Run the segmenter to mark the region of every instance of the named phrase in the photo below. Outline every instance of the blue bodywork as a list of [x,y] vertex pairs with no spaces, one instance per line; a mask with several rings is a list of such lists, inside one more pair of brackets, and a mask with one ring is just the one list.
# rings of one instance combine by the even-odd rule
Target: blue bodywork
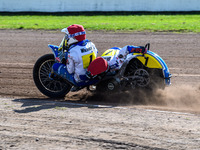
[[170,79],[172,75],[171,75],[167,66],[163,59],[157,54],[151,51],[147,51],[147,54],[151,55],[153,57],[159,62],[162,67],[164,79],[165,79],[165,83],[166,85],[170,85],[171,83]]
[[59,62],[62,60],[63,56],[64,55],[62,49],[61,51],[57,50],[59,49],[59,46],[53,45],[48,45],[48,46],[52,51],[56,60]]

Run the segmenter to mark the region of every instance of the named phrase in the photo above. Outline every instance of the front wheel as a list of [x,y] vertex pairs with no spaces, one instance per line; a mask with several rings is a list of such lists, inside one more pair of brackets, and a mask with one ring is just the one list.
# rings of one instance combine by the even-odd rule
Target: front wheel
[[36,86],[40,91],[42,93],[47,96],[51,98],[61,98],[65,96],[70,90],[71,89],[71,85],[67,83],[63,80],[61,78],[51,79],[49,76],[52,70],[52,66],[55,62],[54,55],[52,54],[46,54],[38,59],[34,66],[33,71],[33,78]]

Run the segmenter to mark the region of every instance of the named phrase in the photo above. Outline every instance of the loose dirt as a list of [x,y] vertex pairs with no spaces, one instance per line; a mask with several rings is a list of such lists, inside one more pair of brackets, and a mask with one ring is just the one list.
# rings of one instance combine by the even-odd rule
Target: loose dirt
[[150,96],[144,93],[140,92],[136,94],[127,93],[109,96],[103,95],[94,95],[84,90],[74,93],[70,93],[63,99],[49,99],[40,93],[35,86],[32,77],[32,73],[33,65],[40,56],[52,52],[46,45],[51,44],[58,45],[64,36],[60,31],[10,30],[0,30],[0,109],[0,149],[87,149],[200,149],[200,68],[200,34],[149,33],[122,33],[87,31],[87,38],[94,42],[99,51],[100,56],[105,50],[115,46],[122,47],[129,44],[136,45],[144,45],[151,42],[151,50],[155,52],[163,58],[167,64],[173,76],[171,81],[172,85],[164,90],[160,90]]

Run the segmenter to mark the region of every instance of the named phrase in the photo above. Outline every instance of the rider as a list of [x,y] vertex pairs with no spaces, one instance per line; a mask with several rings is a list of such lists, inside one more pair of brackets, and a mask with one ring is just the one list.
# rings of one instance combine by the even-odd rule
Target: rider
[[61,63],[55,63],[53,66],[53,72],[65,78],[69,81],[74,85],[75,85],[74,88],[78,87],[85,80],[86,80],[85,76],[88,65],[89,67],[90,62],[94,60],[97,56],[98,51],[94,44],[86,38],[86,33],[83,26],[77,24],[73,24],[68,27],[61,30],[61,32],[63,32],[66,34],[64,38],[59,47],[59,49],[63,49],[67,52],[65,52],[66,57],[66,65],[65,65]]
[[127,55],[131,53],[140,53],[144,54],[147,53],[147,49],[143,46],[142,46],[127,45],[122,48],[116,47],[114,47],[108,50],[103,53],[102,57],[107,60],[109,66],[111,71],[115,71],[120,69],[122,65],[125,60]]

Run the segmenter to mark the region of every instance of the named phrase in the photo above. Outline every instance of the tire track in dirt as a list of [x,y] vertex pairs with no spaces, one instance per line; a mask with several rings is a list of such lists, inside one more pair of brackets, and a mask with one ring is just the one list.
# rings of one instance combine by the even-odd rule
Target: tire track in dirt
[[16,96],[20,96],[25,97],[23,96],[34,97],[42,97],[42,95],[37,89],[33,81],[32,74],[33,64],[19,63],[0,63],[0,92],[1,96],[9,96],[13,97]]
[[[42,95],[36,88],[32,79],[32,69],[34,64],[39,57],[47,53],[51,53],[47,46],[49,44],[59,44],[64,35],[60,31],[24,30],[0,30],[0,39],[1,43],[0,50],[0,97],[10,97],[13,99],[0,99],[0,149],[68,149],[113,149],[154,149],[158,148],[165,149],[200,149],[200,130],[199,126],[200,122],[199,117],[200,103],[199,99],[200,95],[199,75],[200,57],[199,49],[200,45],[200,34],[184,34],[162,33],[128,33],[98,32],[87,32],[87,38],[93,41],[99,50],[99,56],[105,50],[114,46],[122,47],[128,44],[139,45],[144,45],[151,42],[151,50],[155,52],[163,58],[167,64],[172,74],[172,85],[164,90],[159,91],[151,96],[139,92],[135,94],[126,93],[111,97],[104,95],[102,97],[88,93],[84,90],[76,93],[70,93],[63,99],[55,99],[51,100]],[[100,108],[92,106],[91,104],[100,105],[101,104],[110,104],[115,108]],[[91,105],[70,105],[65,102],[70,100],[79,104],[89,104]],[[126,109],[119,108],[124,106]],[[174,113],[169,112],[174,111]]]
[[[129,96],[130,101],[124,101],[123,94],[120,96],[121,100],[116,101],[112,101],[111,102],[116,103],[123,104],[121,105],[127,104],[132,104],[140,102],[138,104],[153,105],[160,106],[164,105],[170,109],[173,105],[180,109],[186,109],[186,107],[190,107],[189,110],[197,111],[200,109],[199,104],[200,106],[199,94],[200,96],[200,84],[198,85],[195,81],[200,81],[200,77],[199,70],[195,70],[192,68],[183,69],[181,68],[169,68],[173,75],[172,80],[172,87],[167,87],[165,91],[160,91],[154,94],[150,99],[148,95],[142,97],[144,97],[142,101],[134,99],[139,99],[136,95]],[[35,85],[32,78],[32,70],[34,64],[22,63],[0,63],[0,71],[1,69],[0,78],[0,92],[1,96],[18,97],[41,98],[46,98],[38,90]],[[97,99],[96,96],[92,97],[92,98],[86,94],[73,95],[73,93],[67,95],[70,95],[65,98],[66,100],[71,99],[77,100],[79,99],[83,99],[90,102],[90,99]],[[115,97],[109,97],[104,99],[103,103],[107,101],[109,102],[111,101],[109,99],[115,99]],[[183,81],[187,82],[187,86],[183,84],[178,84]],[[193,99],[187,103],[189,98]],[[188,81],[188,77],[193,79]],[[178,90],[177,88],[178,85]]]
[[186,113],[176,113],[163,111],[149,110],[136,107],[132,108],[128,107],[103,107],[99,108],[91,107],[91,105],[86,105],[82,106],[78,104],[74,103],[59,102],[46,100],[20,99],[1,99],[0,112],[1,116],[0,129],[0,146],[3,149],[8,149],[12,147],[16,149],[38,149],[36,148],[47,149],[50,147],[53,149],[77,149],[77,147],[84,149],[92,148],[93,149],[99,148],[106,149],[116,148],[121,149],[194,149],[199,147],[198,142],[200,142],[199,135],[199,125],[200,121],[197,115]]

